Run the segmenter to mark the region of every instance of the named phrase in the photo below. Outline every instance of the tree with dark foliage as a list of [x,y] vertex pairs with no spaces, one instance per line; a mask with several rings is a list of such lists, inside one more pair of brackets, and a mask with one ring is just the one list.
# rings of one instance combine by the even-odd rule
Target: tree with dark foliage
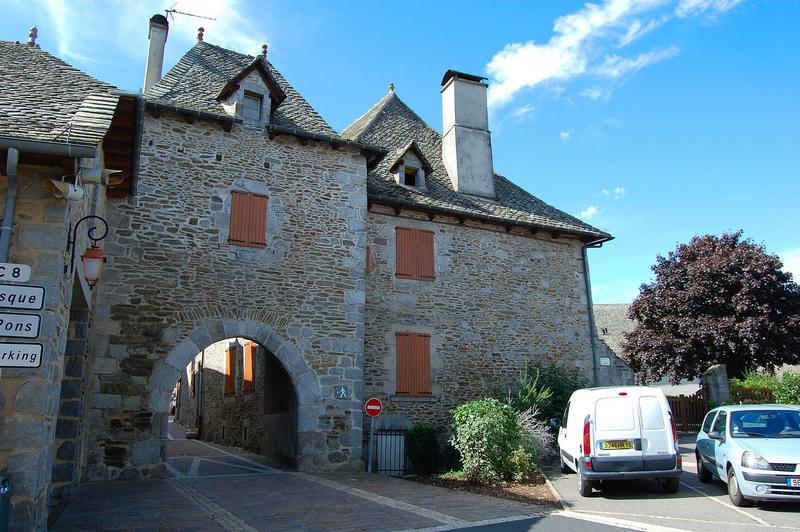
[[783,364],[800,362],[800,288],[789,273],[782,271],[782,261],[775,255],[767,254],[764,247],[742,237],[742,231],[717,236],[696,236],[687,244],[681,244],[666,257],[658,256],[654,267],[655,281],[641,286],[639,295],[630,307],[629,317],[637,322],[636,330],[626,334],[623,357],[636,373],[640,382],[651,382],[667,376],[673,384],[681,379],[698,377],[710,366],[717,363],[726,364],[729,377],[741,377],[745,370],[760,368],[771,370]]

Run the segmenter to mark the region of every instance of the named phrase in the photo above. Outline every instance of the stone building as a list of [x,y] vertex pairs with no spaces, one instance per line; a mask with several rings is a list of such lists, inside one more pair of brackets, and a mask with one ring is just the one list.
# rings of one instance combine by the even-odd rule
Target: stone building
[[[162,77],[168,23],[161,14],[151,18],[144,99],[121,94],[32,47],[3,42],[4,87],[29,82],[28,90],[0,93],[3,111],[32,107],[26,96],[57,104],[27,113],[3,112],[2,137],[18,128],[20,138],[64,144],[64,128],[75,138],[87,113],[104,114],[92,119],[91,153],[60,152],[52,159],[20,157],[21,198],[11,248],[11,260],[34,265],[34,282],[50,283],[43,318],[43,368],[6,370],[0,383],[0,460],[20,487],[14,498],[14,523],[42,527],[49,489],[59,498],[78,480],[143,479],[163,476],[167,420],[177,382],[176,413],[180,422],[208,439],[258,450],[304,471],[363,468],[363,400],[378,395],[397,424],[424,420],[446,425],[450,410],[460,402],[512,387],[527,359],[576,365],[595,383],[610,382],[614,368],[600,366],[593,331],[586,250],[610,239],[609,235],[544,203],[493,170],[484,80],[449,70],[442,81],[443,134],[427,125],[392,91],[340,134],[331,128],[262,54],[249,56],[206,43],[202,38]],[[87,211],[104,215],[111,229],[103,244],[107,265],[94,291],[62,274],[68,228]],[[40,189],[41,179],[64,175],[64,159],[85,167],[124,169],[114,187],[86,187],[82,201],[53,200]],[[51,90],[52,69],[70,79]],[[43,137],[32,124],[50,123]],[[77,250],[86,249],[86,234],[80,233]]]
[[[93,373],[104,372],[103,362],[93,362],[86,344],[99,317],[96,290],[90,289],[80,259],[91,242],[89,237],[102,238],[103,225],[93,217],[78,224],[85,216],[106,216],[107,198],[128,196],[135,181],[137,167],[135,141],[139,119],[139,96],[124,94],[61,61],[35,45],[37,29],[31,29],[30,43],[0,41],[0,171],[6,177],[2,181],[3,227],[0,239],[0,262],[30,266],[30,281],[20,282],[4,271],[1,288],[3,313],[23,314],[22,318],[3,314],[1,319],[7,324],[22,320],[33,320],[33,333],[26,336],[4,326],[0,346],[0,472],[10,478],[12,489],[12,528],[16,530],[42,529],[47,518],[47,508],[67,496],[82,477],[90,417],[88,384]],[[27,290],[38,298],[39,289],[44,288],[44,299],[32,305],[13,307],[9,290]],[[109,176],[107,169],[123,170]]]

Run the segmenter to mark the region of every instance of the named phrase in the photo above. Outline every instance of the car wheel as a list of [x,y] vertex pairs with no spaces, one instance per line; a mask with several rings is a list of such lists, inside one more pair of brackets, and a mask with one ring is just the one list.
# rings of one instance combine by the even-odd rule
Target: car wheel
[[569,465],[563,458],[559,452],[560,458],[560,470],[562,474],[568,474],[572,472],[572,470]]
[[697,476],[698,480],[702,483],[710,483],[712,480],[712,473],[708,469],[704,467],[700,454],[696,452],[696,457],[697,465],[696,463],[697,471]]
[[751,501],[745,498],[741,493],[733,467],[728,469],[728,491],[730,499],[734,506],[741,507],[751,506]]
[[680,478],[668,478],[662,480],[661,484],[665,493],[669,494],[673,494],[678,492],[680,484]]
[[577,469],[577,481],[579,494],[584,497],[589,497],[593,495],[592,487],[592,483],[585,479],[584,475],[580,466],[580,464]]

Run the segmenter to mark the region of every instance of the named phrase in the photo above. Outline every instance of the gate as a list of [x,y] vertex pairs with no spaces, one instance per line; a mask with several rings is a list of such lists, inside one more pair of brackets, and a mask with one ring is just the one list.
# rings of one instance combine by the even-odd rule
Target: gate
[[405,441],[406,431],[397,429],[385,429],[376,431],[376,454],[377,466],[374,470],[379,474],[385,476],[401,477],[405,475],[407,466]]
[[699,391],[690,396],[681,395],[677,397],[667,397],[677,429],[684,432],[698,432],[701,426],[706,413],[708,412],[707,388],[704,385]]

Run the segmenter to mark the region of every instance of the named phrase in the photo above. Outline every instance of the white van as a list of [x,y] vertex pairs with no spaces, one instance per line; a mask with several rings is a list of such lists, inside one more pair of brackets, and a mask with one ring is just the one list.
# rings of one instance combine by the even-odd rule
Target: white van
[[682,465],[677,443],[677,433],[668,402],[661,389],[640,386],[594,388],[577,390],[572,395],[565,410],[558,436],[562,473],[577,472],[579,493],[583,496],[591,496],[593,487],[599,489],[599,481],[608,480],[652,478],[658,480],[667,494],[677,492],[682,471]]

